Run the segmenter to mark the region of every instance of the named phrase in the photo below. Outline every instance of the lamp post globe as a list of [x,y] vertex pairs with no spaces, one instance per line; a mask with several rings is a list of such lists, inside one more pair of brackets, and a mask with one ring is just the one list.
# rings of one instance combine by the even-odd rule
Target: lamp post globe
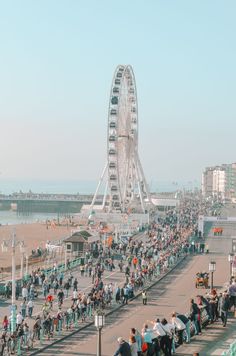
[[216,268],[216,262],[215,261],[211,261],[210,263],[209,261],[209,271],[211,272],[215,272]]

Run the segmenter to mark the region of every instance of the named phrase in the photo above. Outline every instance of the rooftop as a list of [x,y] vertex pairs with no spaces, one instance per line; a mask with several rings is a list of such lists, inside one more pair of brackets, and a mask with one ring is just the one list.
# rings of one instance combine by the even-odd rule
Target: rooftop
[[84,230],[82,231],[78,231],[72,234],[71,236],[66,239],[65,240],[66,244],[68,242],[88,242],[88,238],[92,236],[93,235],[88,232],[89,231]]

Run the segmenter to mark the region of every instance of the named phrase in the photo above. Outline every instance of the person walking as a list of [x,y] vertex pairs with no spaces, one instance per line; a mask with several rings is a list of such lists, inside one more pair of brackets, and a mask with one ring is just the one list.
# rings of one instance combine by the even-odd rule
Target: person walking
[[8,317],[6,316],[4,316],[3,323],[2,324],[4,331],[8,331],[9,323]]
[[34,304],[32,300],[29,300],[28,304],[27,302],[28,313],[28,315],[31,319],[32,317],[33,312]]
[[0,355],[3,356],[5,354],[4,351],[7,345],[7,332],[4,330],[0,338],[0,343],[1,347],[0,345],[1,348],[0,351],[1,349],[0,353],[1,351]]
[[115,299],[117,304],[119,304],[121,299],[121,291],[119,286],[117,286],[115,293]]
[[125,285],[123,289],[124,293],[123,300],[123,304],[126,304],[127,306],[128,302],[128,299],[129,297],[127,285]]
[[33,300],[34,300],[35,294],[35,289],[34,284],[32,284],[30,285],[29,294],[29,298]]
[[25,302],[26,302],[26,301],[28,298],[28,291],[26,287],[24,286],[22,289],[22,297]]
[[27,306],[25,301],[24,299],[20,306],[21,310],[21,313],[24,320],[26,317],[26,312]]
[[[74,291],[78,291],[78,281],[76,277],[73,283],[73,287]],[[89,277],[91,275],[90,273]]]
[[69,280],[67,280],[64,285],[64,289],[66,290],[66,298],[68,298],[69,294],[70,284]]
[[144,290],[142,292],[142,297],[143,305],[147,305],[147,292],[148,291]]
[[57,296],[58,298],[58,304],[59,308],[63,303],[64,299],[64,293],[62,289],[58,292]]
[[17,316],[16,317],[16,322],[17,330],[19,328],[23,321],[24,320],[22,315],[21,312],[18,312]]
[[54,298],[52,294],[48,294],[46,298],[46,302],[49,304],[50,310],[53,310],[53,302]]

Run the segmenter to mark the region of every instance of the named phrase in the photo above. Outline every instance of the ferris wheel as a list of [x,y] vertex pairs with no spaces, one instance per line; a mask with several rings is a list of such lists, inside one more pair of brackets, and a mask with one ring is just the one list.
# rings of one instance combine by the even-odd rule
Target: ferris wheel
[[151,202],[146,181],[144,175],[138,154],[138,109],[136,85],[133,70],[131,66],[118,65],[116,69],[113,77],[110,94],[108,113],[107,144],[107,161],[92,202],[91,209],[94,206],[99,188],[107,172],[107,182],[106,189],[103,201],[103,208],[110,212],[118,211],[122,212],[135,211],[140,211],[145,212],[147,204]]

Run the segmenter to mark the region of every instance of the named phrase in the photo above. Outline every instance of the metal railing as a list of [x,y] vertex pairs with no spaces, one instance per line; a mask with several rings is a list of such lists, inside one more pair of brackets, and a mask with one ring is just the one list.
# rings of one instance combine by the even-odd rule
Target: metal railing
[[235,356],[236,354],[236,341],[234,341],[230,346],[228,350],[223,352],[222,355],[223,356]]

